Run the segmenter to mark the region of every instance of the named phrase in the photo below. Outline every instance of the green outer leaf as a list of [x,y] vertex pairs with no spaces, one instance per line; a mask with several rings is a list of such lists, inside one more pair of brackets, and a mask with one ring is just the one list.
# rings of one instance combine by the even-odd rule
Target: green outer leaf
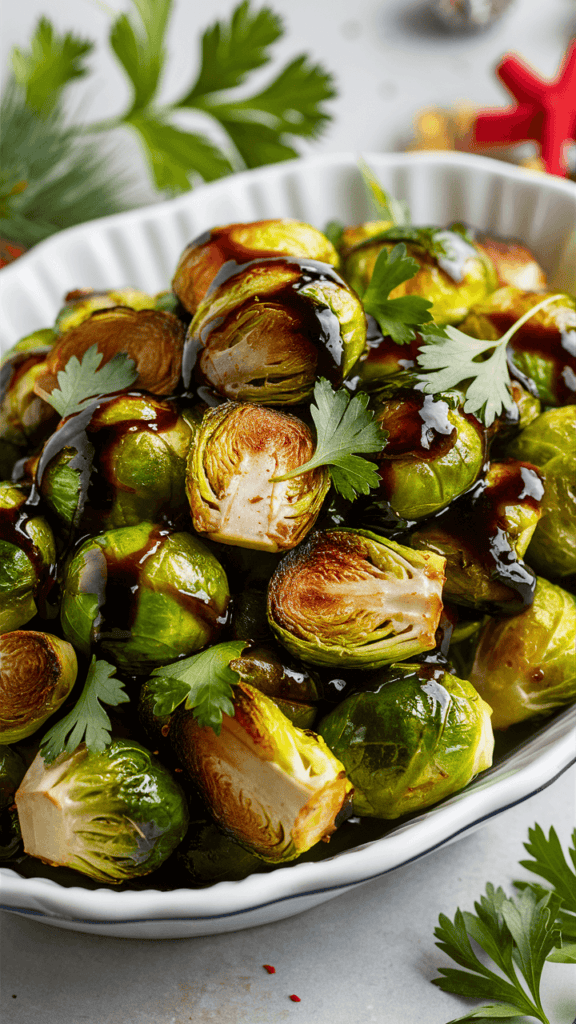
[[94,344],[84,354],[80,362],[76,356],[72,356],[66,364],[65,368],[57,373],[58,385],[51,393],[42,392],[42,397],[54,407],[62,418],[66,417],[83,409],[98,397],[128,388],[137,378],[134,361],[123,353],[119,353],[98,369],[104,356]]
[[204,136],[194,133],[184,132],[148,114],[136,114],[129,117],[127,124],[138,132],[157,188],[174,192],[185,191],[190,188],[190,175],[196,173],[205,181],[211,181],[232,173],[233,168],[228,160],[212,142]]
[[77,37],[70,33],[63,35],[56,34],[53,25],[46,17],[40,17],[30,43],[30,50],[27,52],[15,47],[12,52],[12,65],[15,78],[19,86],[24,89],[28,106],[38,113],[43,115],[55,109],[60,99],[60,95],[67,84],[76,78],[82,77],[88,72],[84,62],[94,45],[91,41]]
[[399,285],[415,276],[420,268],[416,260],[408,256],[406,246],[401,242],[390,251],[384,249],[379,253],[370,282],[362,298],[365,310],[377,320],[384,335],[390,336],[396,344],[405,344],[414,339],[415,333],[409,325],[416,326],[432,321],[429,311],[432,305],[430,301],[419,296],[411,295],[388,299],[390,292]]
[[138,15],[136,21],[125,14],[121,14],[112,25],[109,38],[111,47],[129,77],[134,89],[134,94],[131,112],[142,109],[150,103],[157,90],[166,55],[163,44],[168,20],[171,12],[172,0],[132,0]]
[[379,219],[392,221],[394,225],[401,227],[408,227],[411,223],[410,211],[407,202],[403,200],[398,200],[384,189],[362,157],[359,161],[359,166],[368,194],[374,205],[376,213]]
[[184,701],[186,709],[191,709],[200,726],[210,726],[219,736],[223,713],[234,716],[233,694],[232,687],[238,680],[239,674],[230,667],[230,662],[239,657],[248,641],[228,641],[214,646],[176,663],[155,669],[151,674],[149,685],[151,693],[156,696],[154,714],[160,716],[170,714]]
[[576,964],[576,943],[564,943],[561,948],[556,949],[546,957],[546,961],[565,963]]
[[111,723],[109,717],[102,707],[100,702],[113,706],[130,701],[122,682],[114,677],[117,668],[106,661],[98,660],[93,655],[82,692],[74,708],[45,734],[40,743],[40,751],[46,763],[50,763],[64,752],[72,754],[83,740],[90,751],[103,751],[110,742]]

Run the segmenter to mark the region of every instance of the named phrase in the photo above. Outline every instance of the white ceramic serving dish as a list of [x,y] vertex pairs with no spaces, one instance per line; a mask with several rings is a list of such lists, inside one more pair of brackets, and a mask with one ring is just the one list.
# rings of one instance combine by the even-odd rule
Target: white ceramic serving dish
[[[553,782],[576,758],[576,706],[539,727],[523,744],[458,794],[377,839],[318,862],[299,863],[237,882],[223,882],[206,889],[123,891],[62,886],[44,878],[23,878],[10,869],[0,871],[2,908],[62,928],[111,936],[141,938],[183,937],[242,929],[293,915],[452,842]],[[81,225],[54,236],[2,271],[0,278],[0,350],[4,350],[26,333],[52,323],[65,292],[73,288],[133,285],[154,292],[168,287],[181,248],[191,239],[212,225],[282,216],[296,217],[321,227],[334,218],[351,224],[368,218],[370,212],[354,154],[332,154],[251,171],[202,187],[175,200]],[[576,184],[464,153],[365,154],[384,187],[409,202],[414,222],[445,225],[456,219],[498,235],[521,238],[540,259],[555,287],[576,292]]]

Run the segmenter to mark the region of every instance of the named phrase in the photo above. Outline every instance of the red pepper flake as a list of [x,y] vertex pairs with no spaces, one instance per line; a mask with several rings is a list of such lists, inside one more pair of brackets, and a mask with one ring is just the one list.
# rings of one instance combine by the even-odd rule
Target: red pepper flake
[[297,995],[293,994],[289,996],[289,999],[294,1002],[299,1002],[302,1000]]
[[263,967],[269,974],[275,974],[277,970],[273,966],[268,964],[264,964]]

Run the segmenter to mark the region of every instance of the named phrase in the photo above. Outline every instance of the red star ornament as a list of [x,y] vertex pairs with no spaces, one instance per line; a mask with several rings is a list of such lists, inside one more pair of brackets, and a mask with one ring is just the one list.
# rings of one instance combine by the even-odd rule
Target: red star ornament
[[576,38],[568,49],[556,78],[550,81],[542,79],[522,58],[514,54],[507,54],[495,70],[504,85],[517,101],[515,105],[504,109],[492,109],[478,115],[473,126],[473,139],[478,145],[495,144],[507,145],[532,140],[540,143],[542,159],[548,172],[565,177],[568,170],[566,155],[567,143],[571,140],[576,140]]

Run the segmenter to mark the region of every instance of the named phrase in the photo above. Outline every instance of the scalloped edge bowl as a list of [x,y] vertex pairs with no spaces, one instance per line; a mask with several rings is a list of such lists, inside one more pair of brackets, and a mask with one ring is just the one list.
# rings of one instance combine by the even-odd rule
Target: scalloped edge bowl
[[[549,785],[576,760],[576,707],[570,708],[536,730],[535,735],[458,794],[392,830],[382,838],[318,862],[299,863],[237,882],[223,882],[205,889],[124,891],[66,888],[44,878],[24,878],[8,868],[0,871],[2,908],[62,928],[103,935],[137,938],[177,938],[238,930],[288,917],[417,859],[457,839]],[[321,227],[333,218],[352,223],[367,219],[370,213],[355,154],[329,154],[249,171],[204,186],[171,201],[86,223],[49,238],[0,273],[0,352],[29,332],[52,323],[65,293],[73,288],[133,285],[153,293],[168,287],[179,253],[191,239],[213,225],[281,216],[298,218]],[[363,154],[385,188],[409,202],[414,222],[439,224],[460,221],[495,234],[522,239],[541,261],[555,287],[576,292],[576,184],[469,154],[435,153]]]

